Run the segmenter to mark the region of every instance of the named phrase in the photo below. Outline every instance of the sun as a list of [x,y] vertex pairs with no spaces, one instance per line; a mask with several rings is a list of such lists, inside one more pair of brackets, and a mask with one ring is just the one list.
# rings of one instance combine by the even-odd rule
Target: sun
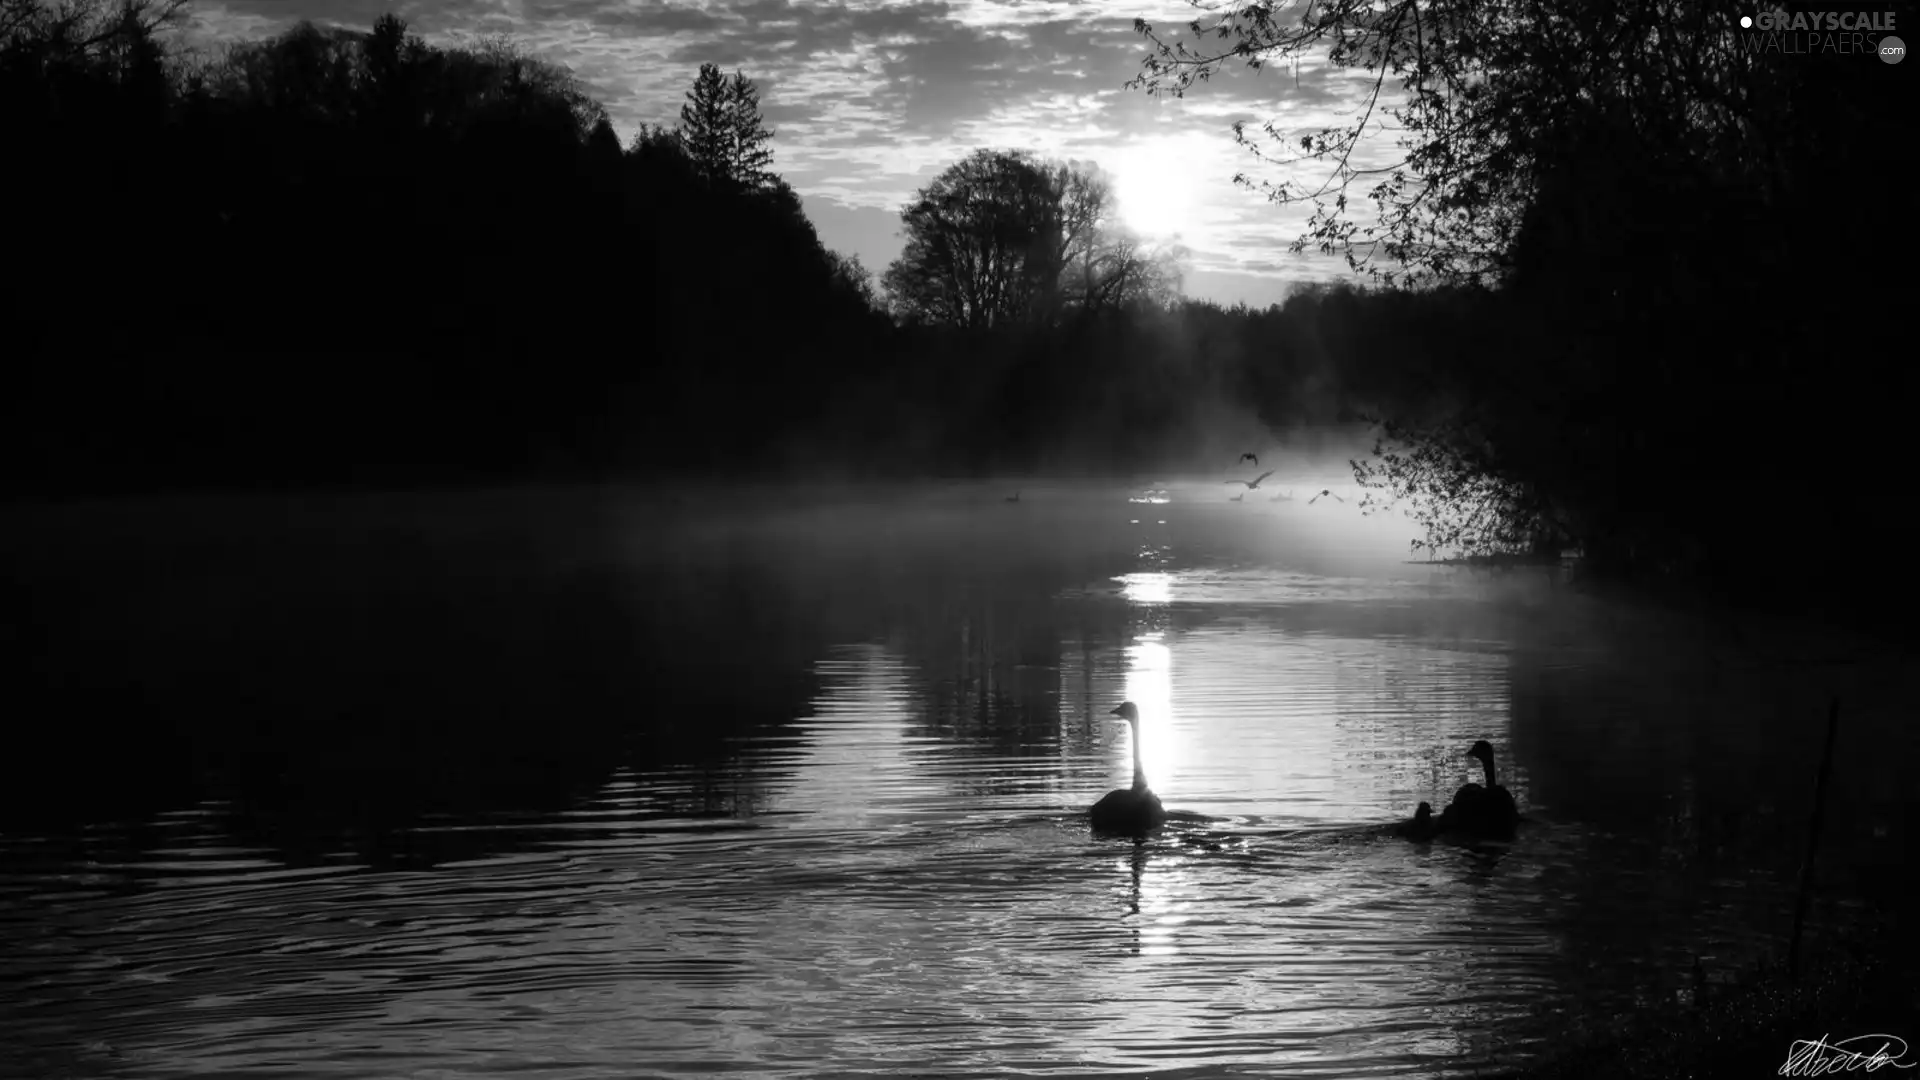
[[1194,187],[1191,176],[1192,162],[1179,146],[1171,142],[1148,142],[1130,147],[1117,156],[1114,172],[1114,193],[1119,214],[1128,226],[1147,236],[1168,237],[1179,234],[1189,227],[1194,203]]

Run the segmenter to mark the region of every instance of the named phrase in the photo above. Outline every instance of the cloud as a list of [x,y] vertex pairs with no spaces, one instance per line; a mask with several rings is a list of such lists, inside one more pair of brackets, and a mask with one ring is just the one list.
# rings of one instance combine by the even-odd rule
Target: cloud
[[[1282,209],[1231,181],[1237,172],[1284,179],[1232,141],[1232,124],[1274,122],[1287,134],[1343,122],[1356,114],[1372,83],[1316,61],[1258,71],[1230,67],[1180,100],[1128,89],[1150,47],[1132,28],[1136,16],[1176,29],[1195,15],[1179,0],[907,0],[516,0],[411,0],[394,9],[428,40],[445,46],[504,32],[538,55],[568,66],[604,104],[624,137],[644,123],[672,123],[701,62],[743,71],[759,85],[780,172],[802,193],[826,242],[858,253],[877,271],[898,251],[896,210],[941,169],[979,146],[1025,148],[1050,156],[1099,162],[1176,160],[1187,173],[1188,207],[1180,238],[1205,274],[1314,280],[1347,273],[1339,260],[1286,254],[1306,212]],[[284,29],[299,19],[364,29],[390,6],[378,0],[221,0],[198,9],[195,36],[254,37]],[[1390,143],[1355,157],[1362,164],[1385,164],[1394,156]]]

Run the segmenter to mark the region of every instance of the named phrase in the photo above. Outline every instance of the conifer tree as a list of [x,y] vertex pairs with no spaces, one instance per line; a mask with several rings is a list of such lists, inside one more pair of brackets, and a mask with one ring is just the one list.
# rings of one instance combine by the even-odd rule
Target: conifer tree
[[712,185],[731,185],[754,190],[771,187],[776,179],[769,169],[773,153],[767,145],[774,134],[765,128],[760,114],[757,88],[740,72],[725,77],[714,63],[703,64],[682,108],[679,136],[698,173]]

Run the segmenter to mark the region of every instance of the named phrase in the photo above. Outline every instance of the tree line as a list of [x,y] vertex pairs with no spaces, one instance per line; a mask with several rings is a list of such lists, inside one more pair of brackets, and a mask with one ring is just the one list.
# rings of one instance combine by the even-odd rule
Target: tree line
[[1149,245],[1117,222],[1111,180],[1094,164],[1041,162],[1025,152],[981,149],[945,170],[901,211],[906,250],[886,271],[883,282],[892,312],[903,322],[977,330],[1026,324],[1053,325],[1072,317],[1144,307],[1163,308],[1179,294],[1179,249]]
[[[461,48],[433,48],[389,15],[365,33],[303,24],[267,40],[236,43],[212,59],[168,52],[161,36],[178,3],[47,5],[17,0],[0,46],[6,129],[29,169],[7,169],[5,196],[22,223],[7,258],[26,285],[9,292],[7,332],[28,370],[7,416],[16,491],[326,483],[411,483],[622,467],[674,452],[687,460],[803,410],[819,386],[804,373],[867,333],[876,315],[802,214],[796,194],[772,177],[747,185],[712,183],[712,146],[646,135],[623,149],[604,112],[568,72],[496,39]],[[721,393],[735,432],[696,441],[674,428]]]
[[1148,244],[1117,223],[1109,180],[1092,162],[1047,162],[1018,150],[984,149],[953,164],[902,208],[905,252],[879,276],[822,243],[776,165],[753,81],[704,64],[671,127],[644,127],[625,144],[574,75],[497,38],[459,46],[431,46],[392,14],[363,31],[307,24],[205,55],[179,50],[168,33],[185,0],[9,0],[0,33],[0,116],[20,167],[0,179],[14,218],[4,332],[21,373],[4,406],[9,497],[216,487],[445,483],[522,477],[818,473],[895,475],[1045,468],[1127,470],[1265,417],[1324,422],[1345,410],[1338,353],[1322,346],[1323,298],[1308,293],[1277,313],[1222,309],[1179,299],[1180,252]]
[[[1462,336],[1425,342],[1395,362],[1374,415],[1383,445],[1354,468],[1377,502],[1408,507],[1428,526],[1427,543],[1449,554],[1578,547],[1593,567],[1633,578],[1707,585],[1728,595],[1812,591],[1841,607],[1874,606],[1875,587],[1836,580],[1826,569],[1877,543],[1905,448],[1900,331],[1895,326],[1908,261],[1895,245],[1873,242],[1877,222],[1908,220],[1916,200],[1900,148],[1914,137],[1914,113],[1898,103],[1911,74],[1868,53],[1763,53],[1741,39],[1741,6],[1722,0],[1684,0],[1656,6],[1491,0],[1433,5],[1412,0],[1335,0],[1283,18],[1259,5],[1211,14],[1173,33],[1137,21],[1152,50],[1134,85],[1151,93],[1187,94],[1227,65],[1264,66],[1324,54],[1374,88],[1350,124],[1300,131],[1272,123],[1234,129],[1248,151],[1306,181],[1250,183],[1276,201],[1312,214],[1294,249],[1334,253],[1377,279],[1372,302],[1446,312]],[[1399,132],[1397,159],[1362,170],[1354,153],[1374,121]]]
[[8,0],[0,27],[0,116],[19,167],[0,175],[12,216],[5,334],[19,374],[4,407],[12,496],[203,486],[434,482],[515,476],[819,472],[898,474],[1156,466],[1257,428],[1371,415],[1385,438],[1356,476],[1427,523],[1434,547],[1459,552],[1574,545],[1625,572],[1753,580],[1782,552],[1841,558],[1904,458],[1897,360],[1903,253],[1876,231],[1913,205],[1899,150],[1912,125],[1889,88],[1907,69],[1868,57],[1757,55],[1725,34],[1738,15],[1719,0],[1685,0],[1658,18],[1628,5],[1556,4],[1556,34],[1536,34],[1520,0],[1473,0],[1444,9],[1344,0],[1286,19],[1243,8],[1188,42],[1160,38],[1139,85],[1183,93],[1225,63],[1263,64],[1319,49],[1402,93],[1374,104],[1406,130],[1405,160],[1365,175],[1349,164],[1362,128],[1239,130],[1250,150],[1327,167],[1327,185],[1263,189],[1317,214],[1296,247],[1346,255],[1376,286],[1307,290],[1268,310],[1224,309],[1178,298],[1181,252],[1150,246],[1120,227],[1098,166],[987,147],[956,162],[902,207],[903,257],[877,275],[822,244],[776,165],[751,79],[703,66],[673,128],[645,128],[625,145],[574,76],[501,40],[433,47],[389,15],[365,32],[305,25],[204,58],[173,51],[163,33],[183,0]]

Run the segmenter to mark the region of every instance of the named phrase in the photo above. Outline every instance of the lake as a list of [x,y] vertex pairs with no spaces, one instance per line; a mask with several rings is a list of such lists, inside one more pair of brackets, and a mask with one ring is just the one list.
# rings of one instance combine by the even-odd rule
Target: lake
[[[1903,881],[1914,816],[1910,657],[1803,627],[1641,607],[1576,590],[1548,569],[1499,573],[1408,562],[1405,520],[1362,514],[1340,476],[1292,475],[1235,501],[1214,478],[1014,485],[658,491],[616,487],[429,494],[140,500],[6,511],[9,682],[15,687],[0,831],[0,1072],[16,1076],[608,1077],[709,1075],[1454,1076],[1523,1063],[1634,1010],[1686,1008],[1696,965],[1719,982],[1783,953],[1831,699],[1842,702],[1808,946],[1878,927]],[[1485,737],[1526,819],[1511,846],[1412,845],[1385,828],[1480,774],[1465,749]],[[1130,776],[1128,729],[1108,714],[1128,699],[1140,706],[1145,769],[1176,819],[1143,845],[1091,836],[1085,808]]]

